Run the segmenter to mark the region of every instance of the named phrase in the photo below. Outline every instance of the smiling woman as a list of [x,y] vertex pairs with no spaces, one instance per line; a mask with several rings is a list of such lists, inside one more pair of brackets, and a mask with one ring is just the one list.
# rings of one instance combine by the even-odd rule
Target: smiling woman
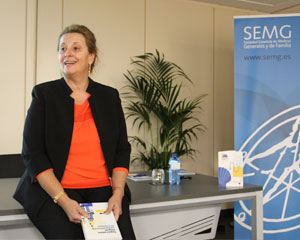
[[96,44],[96,40],[94,34],[83,26],[77,25],[71,25],[64,30],[60,36],[58,46],[58,53],[60,68],[60,70],[64,77],[68,85],[72,88],[73,92],[70,96],[75,99],[75,104],[81,104],[87,99],[89,95],[85,90],[88,84],[88,78],[89,74],[93,71],[97,57],[98,50]]
[[89,73],[93,70],[97,54],[96,40],[93,33],[87,27],[80,25],[72,25],[65,28],[59,37],[58,48],[59,67],[64,78],[37,85],[32,92],[32,102],[26,118],[24,130],[22,155],[25,163],[26,169],[17,188],[14,198],[22,204],[26,212],[33,223],[47,239],[83,239],[83,233],[80,225],[81,217],[89,217],[88,213],[81,208],[79,203],[96,202],[108,202],[107,214],[112,211],[118,223],[123,239],[135,239],[130,217],[129,206],[130,192],[126,183],[129,166],[131,148],[127,136],[126,126],[118,91],[112,88],[95,82],[89,77]]
[[88,75],[91,64],[94,62],[95,54],[93,53],[89,53],[85,40],[84,36],[78,33],[70,33],[62,36],[60,40],[59,47],[59,56],[60,68],[62,72],[66,79],[71,81],[70,78],[76,78],[72,75],[77,74],[77,79],[82,79],[83,77]]

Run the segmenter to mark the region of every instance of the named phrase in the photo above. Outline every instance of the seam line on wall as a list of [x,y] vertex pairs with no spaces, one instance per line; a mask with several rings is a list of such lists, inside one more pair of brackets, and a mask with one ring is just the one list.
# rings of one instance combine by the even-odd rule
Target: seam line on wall
[[[146,19],[147,9],[147,0],[144,0],[144,47],[143,51],[145,55],[146,51],[146,35],[147,37],[146,32],[146,21],[147,17]],[[147,132],[146,129],[145,131],[146,127],[143,127],[143,135],[144,139],[147,139]]]
[[37,48],[38,44],[38,13],[39,15],[38,6],[39,8],[38,2],[40,1],[36,0],[35,3],[36,5],[35,10],[36,14],[35,25],[35,40],[36,44],[35,45],[35,51],[34,49],[35,53],[34,52],[35,56],[35,63],[34,80],[34,85],[38,84],[37,83],[37,65],[38,49],[37,51],[38,47]]
[[27,83],[27,67],[28,65],[26,59],[27,61],[27,53],[28,55],[27,47],[27,43],[28,43],[27,39],[28,23],[27,19],[28,15],[28,0],[26,0],[25,5],[26,3],[25,10],[25,43],[25,51],[24,62],[25,60],[24,69],[24,97],[23,114],[23,118],[25,122],[26,110],[26,105],[27,101],[26,97]]
[[146,19],[147,10],[146,12],[147,8],[146,10],[147,6],[147,0],[144,0],[144,53],[146,53],[146,42],[147,44],[146,39],[146,35],[147,37],[146,32],[146,24],[147,18]]
[[216,29],[215,22],[215,8],[213,8],[213,74],[213,90],[212,88],[213,95],[212,99],[213,103],[213,127],[212,131],[213,145],[213,162],[212,160],[213,166],[213,176],[215,175],[216,167],[216,158],[215,133],[215,129],[216,125],[215,120],[215,63],[215,46],[216,48],[215,39],[215,33]]
[[61,11],[62,21],[61,19],[62,23],[61,21],[62,26],[61,24],[61,30],[63,30],[64,26],[64,0],[62,0],[62,5],[61,7],[62,11],[61,9],[62,13]]

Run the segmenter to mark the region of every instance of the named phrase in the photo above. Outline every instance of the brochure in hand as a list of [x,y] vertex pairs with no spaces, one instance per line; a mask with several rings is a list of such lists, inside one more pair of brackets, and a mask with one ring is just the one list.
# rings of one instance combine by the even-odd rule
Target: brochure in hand
[[105,212],[108,206],[107,202],[98,202],[96,203],[80,203],[81,207],[85,209],[89,214],[89,218],[82,217],[81,223],[84,235],[87,240],[93,239],[97,239],[102,240],[100,239],[111,240],[117,240],[122,239],[117,223],[112,212],[107,215]]

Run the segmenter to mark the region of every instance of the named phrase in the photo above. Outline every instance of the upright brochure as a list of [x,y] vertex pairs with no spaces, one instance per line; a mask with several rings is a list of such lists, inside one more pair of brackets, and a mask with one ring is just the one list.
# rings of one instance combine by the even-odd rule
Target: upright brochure
[[111,240],[118,240],[122,239],[117,223],[112,211],[108,216],[105,212],[108,206],[108,202],[99,202],[95,203],[81,203],[80,206],[86,210],[90,214],[89,218],[81,217],[81,223],[85,239],[90,240],[95,239],[102,240],[100,239]]
[[231,150],[232,151],[224,151],[218,152],[218,181],[220,186],[227,187],[242,187],[243,185],[243,158],[245,157],[245,153],[244,152]]

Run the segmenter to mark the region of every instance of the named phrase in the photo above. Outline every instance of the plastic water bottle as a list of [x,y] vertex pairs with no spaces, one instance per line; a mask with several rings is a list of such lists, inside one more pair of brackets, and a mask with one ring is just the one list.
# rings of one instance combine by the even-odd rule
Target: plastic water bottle
[[175,185],[180,184],[180,160],[178,158],[176,153],[173,153],[172,156],[169,161],[169,184],[171,185]]

